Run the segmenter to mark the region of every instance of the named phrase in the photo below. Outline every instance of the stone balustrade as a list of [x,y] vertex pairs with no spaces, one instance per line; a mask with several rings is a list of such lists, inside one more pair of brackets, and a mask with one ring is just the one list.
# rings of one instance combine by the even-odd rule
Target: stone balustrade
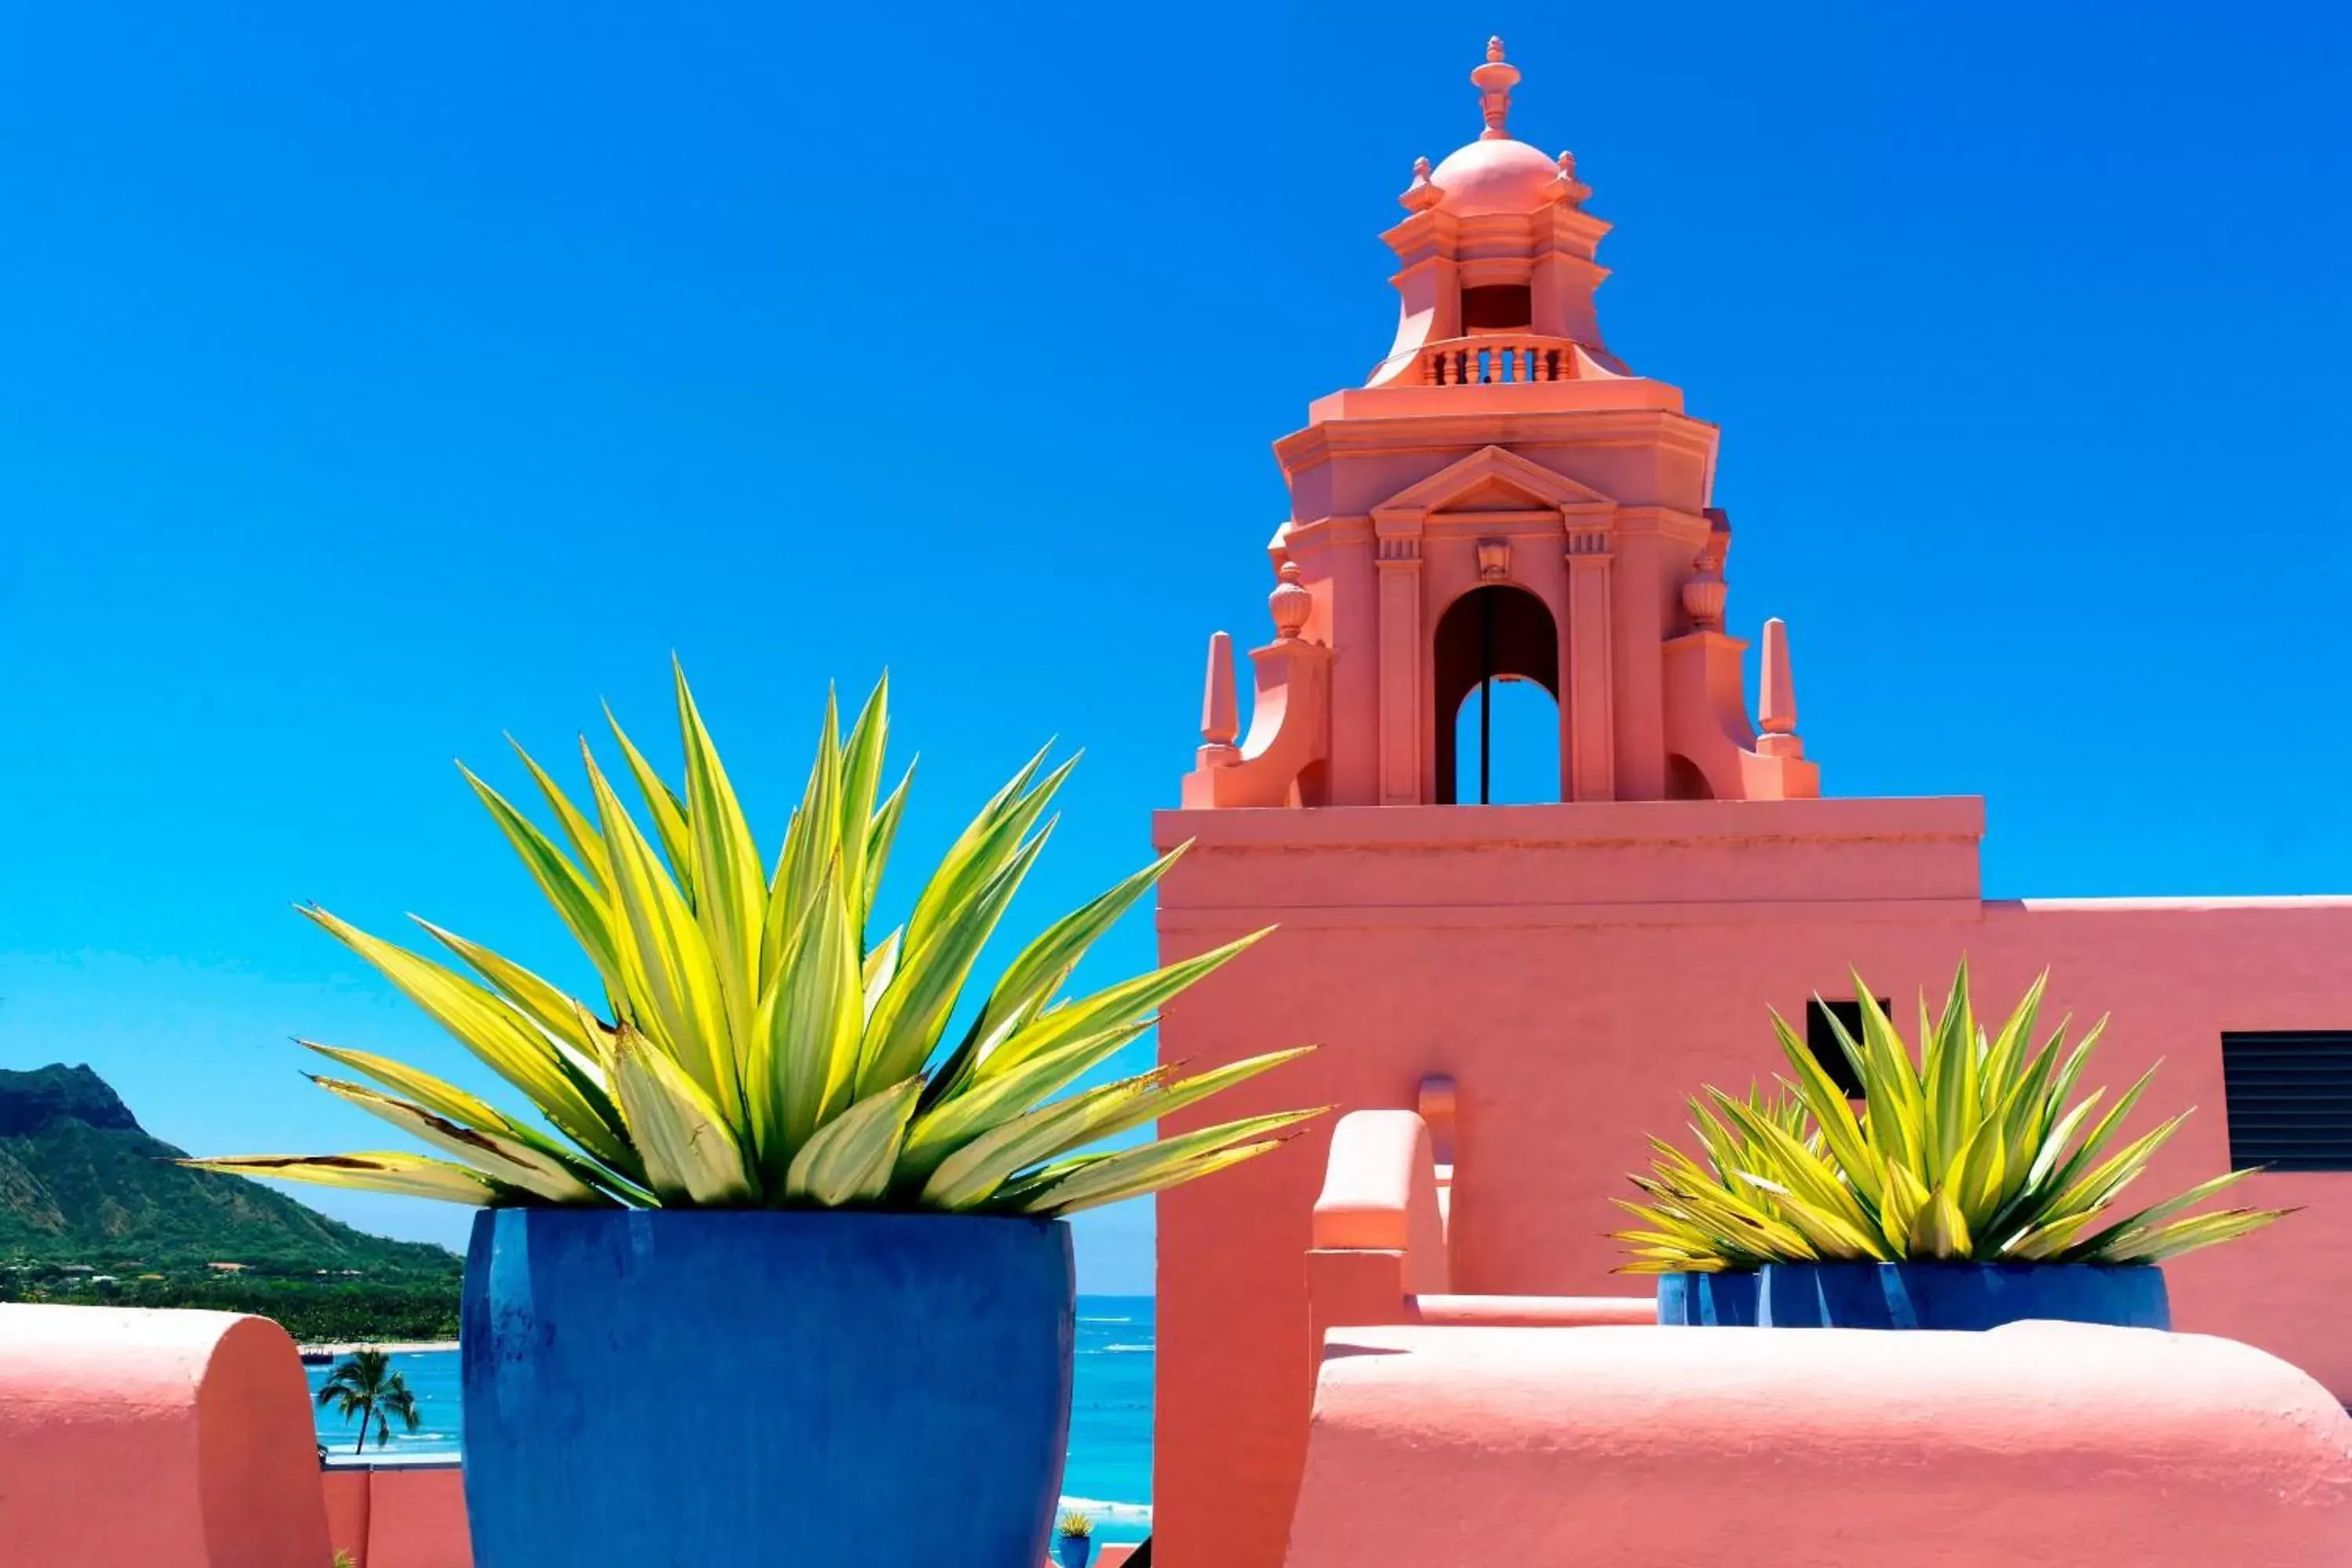
[[1423,385],[1483,384],[1567,381],[1580,379],[1579,353],[1573,340],[1538,335],[1484,333],[1430,344],[1421,351],[1416,379]]

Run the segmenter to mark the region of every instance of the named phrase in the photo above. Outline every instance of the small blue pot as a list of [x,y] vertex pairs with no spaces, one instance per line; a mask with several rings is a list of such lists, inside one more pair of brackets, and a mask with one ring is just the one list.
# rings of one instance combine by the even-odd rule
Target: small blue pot
[[673,1563],[789,1568],[832,1563],[1034,1565],[1045,1555],[1066,1449],[1076,1313],[1068,1227],[1032,1219],[833,1212],[501,1209],[477,1216],[466,1266],[461,1316],[466,1494],[477,1568],[639,1568]]
[[1680,1272],[1657,1277],[1657,1322],[1670,1326],[1757,1326],[1759,1315],[1759,1274],[1752,1271]]
[[2151,1265],[2112,1267],[2081,1264],[1839,1263],[1767,1265],[1762,1270],[1757,1321],[1766,1327],[1979,1331],[2025,1320],[2053,1320],[2129,1327],[2170,1329],[2168,1301],[2162,1270]]
[[1061,1568],[1087,1568],[1093,1544],[1091,1537],[1057,1534],[1055,1539],[1054,1554]]

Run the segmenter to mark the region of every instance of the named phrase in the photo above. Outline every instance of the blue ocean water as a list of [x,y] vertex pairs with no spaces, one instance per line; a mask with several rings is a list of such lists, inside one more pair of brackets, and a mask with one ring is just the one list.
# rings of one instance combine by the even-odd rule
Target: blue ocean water
[[[1140,1541],[1150,1531],[1155,1304],[1152,1297],[1079,1297],[1070,1447],[1064,1478],[1065,1506],[1087,1512],[1096,1521],[1096,1539],[1111,1542]],[[371,1437],[366,1452],[373,1456],[456,1457],[462,1452],[459,1362],[455,1350],[394,1353],[392,1363],[415,1396],[420,1424],[414,1435],[394,1429],[389,1444],[379,1449]],[[319,1441],[338,1454],[350,1454],[359,1433],[331,1409],[315,1411]],[[307,1368],[314,1394],[331,1369],[316,1364]]]

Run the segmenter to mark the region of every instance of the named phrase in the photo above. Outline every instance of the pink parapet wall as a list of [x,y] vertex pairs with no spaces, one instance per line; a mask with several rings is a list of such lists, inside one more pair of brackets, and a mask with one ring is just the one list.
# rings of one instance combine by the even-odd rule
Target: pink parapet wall
[[296,1348],[282,1328],[268,1320],[221,1313],[0,1304],[0,1564],[26,1568],[323,1568],[331,1555],[304,1378]]
[[[2162,1060],[2137,1124],[2199,1106],[2143,1183],[2151,1201],[2231,1166],[2223,1031],[2352,1028],[2352,900],[2006,902],[1981,899],[1977,867],[1982,804],[1967,798],[1180,812],[1158,819],[1159,843],[1197,842],[1163,884],[1159,915],[1164,962],[1275,922],[1276,933],[1166,1010],[1160,1049],[1197,1069],[1276,1046],[1320,1041],[1317,1055],[1231,1093],[1219,1116],[1312,1103],[1409,1110],[1432,1075],[1452,1080],[1445,1291],[1460,1296],[1591,1298],[1640,1291],[1642,1283],[1612,1274],[1627,1173],[1646,1168],[1648,1133],[1682,1134],[1685,1097],[1708,1082],[1738,1090],[1780,1065],[1767,1009],[1801,1019],[1809,995],[1852,996],[1851,964],[1904,1010],[1922,988],[1939,994],[1967,954],[1982,1006],[2005,1008],[2045,966],[2053,971],[2045,1017],[2113,1018],[2083,1088],[2116,1091]],[[1173,1568],[1268,1568],[1279,1562],[1307,1447],[1315,1321],[1398,1321],[1407,1291],[1394,1262],[1312,1251],[1332,1131],[1318,1125],[1276,1155],[1160,1198],[1155,1548]],[[2302,1209],[2268,1231],[2168,1266],[2177,1325],[2257,1345],[2352,1400],[2352,1346],[2339,1304],[2352,1298],[2352,1178],[2336,1173],[2272,1173],[2249,1180],[2243,1201]]]
[[1358,1568],[1381,1562],[1438,1568],[1549,1563],[1738,1563],[1743,1568],[1900,1563],[1914,1568],[2030,1563],[2039,1568],[2304,1568],[2352,1562],[2352,1419],[2309,1377],[2273,1357],[2223,1339],[2033,1322],[1977,1334],[1760,1330],[1390,1328],[1333,1331],[1325,1355],[1307,1460],[1285,1568]]
[[323,1475],[334,1545],[350,1555],[352,1568],[471,1568],[472,1560],[461,1467],[454,1461],[425,1463],[394,1462],[373,1465],[336,1465]]

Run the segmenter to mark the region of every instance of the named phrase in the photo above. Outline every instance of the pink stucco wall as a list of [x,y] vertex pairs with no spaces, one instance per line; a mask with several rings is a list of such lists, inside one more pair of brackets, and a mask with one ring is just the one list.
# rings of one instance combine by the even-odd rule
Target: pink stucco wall
[[470,1568],[472,1558],[467,1523],[462,1469],[452,1467],[379,1468],[373,1472],[368,1554],[361,1568]]
[[[472,1568],[461,1468],[455,1464],[335,1468],[323,1476],[334,1546],[351,1554],[353,1568]],[[1123,1544],[1099,1547],[1096,1559],[1098,1568],[1118,1568],[1135,1549]]]
[[[2227,1167],[2221,1031],[2352,1026],[2352,901],[2019,903],[1979,898],[1979,801],[1677,802],[1163,813],[1158,840],[1200,842],[1162,887],[1162,953],[1185,954],[1273,921],[1278,933],[1167,1010],[1161,1052],[1199,1067],[1290,1043],[1321,1042],[1323,1050],[1184,1121],[1308,1103],[1408,1108],[1424,1074],[1450,1074],[1459,1097],[1448,1289],[1475,1295],[1621,1293],[1609,1201],[1645,1163],[1644,1133],[1681,1131],[1684,1097],[1706,1081],[1741,1089],[1778,1063],[1764,1009],[1798,1016],[1809,994],[1849,995],[1848,964],[1904,1005],[1923,986],[1938,993],[1965,952],[1983,1004],[2002,1006],[2048,965],[2051,1013],[2114,1016],[2086,1085],[2124,1082],[2164,1059],[2141,1116],[2200,1106],[2146,1182],[2152,1197]],[[1280,1559],[1304,1450],[1312,1380],[1303,1264],[1329,1133],[1322,1124],[1281,1153],[1160,1199],[1157,1552],[1174,1568],[1269,1568]],[[2271,1232],[2176,1263],[2169,1271],[2179,1327],[2242,1340],[2308,1370],[2340,1398],[2352,1397],[2352,1342],[2332,1305],[2352,1298],[2352,1174],[2258,1175],[2246,1198],[2305,1208]]]
[[320,1478],[331,1544],[336,1550],[349,1555],[352,1568],[366,1568],[372,1498],[371,1473],[362,1467],[326,1470]]
[[450,1464],[389,1464],[378,1466],[337,1466],[323,1476],[335,1547],[351,1554],[353,1568],[470,1568],[472,1562],[460,1466]]
[[224,1313],[0,1304],[0,1563],[99,1568],[321,1568],[331,1554],[304,1381],[294,1343],[274,1321]]
[[1946,1565],[2031,1563],[2041,1568],[2262,1568],[2352,1562],[2352,1421],[2304,1373],[2246,1345],[2205,1337],[2033,1322],[1977,1334],[1576,1329],[1391,1328],[1335,1331],[1316,1399],[1314,1434],[1286,1568],[1356,1568],[1377,1562],[1444,1568],[1556,1563]]

